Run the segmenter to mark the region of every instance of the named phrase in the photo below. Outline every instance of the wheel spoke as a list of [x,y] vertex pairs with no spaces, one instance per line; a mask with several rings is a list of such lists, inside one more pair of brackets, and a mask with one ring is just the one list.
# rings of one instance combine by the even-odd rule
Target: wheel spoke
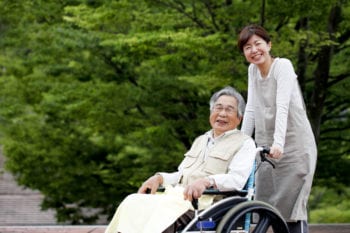
[[265,203],[257,201],[252,201],[248,202],[243,202],[229,210],[222,219],[217,228],[217,232],[224,233],[228,233],[232,230],[236,230],[237,224],[240,223],[245,216],[254,216],[258,217],[258,223],[253,227],[251,227],[253,233],[266,233],[270,227],[273,229],[274,233],[289,233],[287,226],[282,217],[275,208]]
[[259,216],[259,220],[257,224],[255,226],[252,232],[253,233],[266,233],[268,229],[271,225],[271,221],[269,217],[265,216],[264,217],[261,213]]

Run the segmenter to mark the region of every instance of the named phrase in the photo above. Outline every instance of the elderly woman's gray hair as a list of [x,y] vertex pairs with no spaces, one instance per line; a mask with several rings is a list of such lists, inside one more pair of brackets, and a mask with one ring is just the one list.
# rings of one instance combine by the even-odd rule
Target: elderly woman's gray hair
[[228,86],[214,93],[211,98],[209,103],[210,105],[210,111],[212,111],[216,102],[219,98],[221,96],[225,95],[234,97],[237,101],[238,107],[238,117],[242,117],[244,113],[245,107],[245,101],[241,94],[232,87],[230,86]]

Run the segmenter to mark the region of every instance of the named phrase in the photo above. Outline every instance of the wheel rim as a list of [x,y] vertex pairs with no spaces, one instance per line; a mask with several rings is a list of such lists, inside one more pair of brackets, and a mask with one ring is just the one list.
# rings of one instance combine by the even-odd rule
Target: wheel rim
[[253,233],[266,233],[270,226],[271,226],[274,232],[283,233],[289,233],[287,226],[282,217],[276,209],[269,205],[263,202],[255,201],[251,201],[249,202],[242,203],[234,207],[229,211],[225,215],[219,224],[217,228],[217,233],[228,233],[235,228],[236,224],[243,218],[248,214],[253,214],[258,215],[259,219],[257,223],[254,228]]

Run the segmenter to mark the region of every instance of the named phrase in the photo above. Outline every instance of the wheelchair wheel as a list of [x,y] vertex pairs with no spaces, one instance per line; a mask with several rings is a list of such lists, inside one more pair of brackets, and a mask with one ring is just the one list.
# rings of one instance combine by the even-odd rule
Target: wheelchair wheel
[[253,216],[258,219],[254,227],[250,227],[251,230],[247,232],[258,233],[266,233],[270,227],[272,228],[274,233],[289,233],[287,225],[283,218],[280,214],[275,208],[268,204],[264,202],[258,201],[249,201],[238,204],[227,212],[222,219],[219,224],[216,230],[217,233],[229,233],[232,231],[237,230],[237,224],[243,221],[246,215]]
[[208,220],[215,223],[216,226],[209,230],[214,230],[210,232],[215,232],[216,227],[221,221],[221,220],[226,213],[234,206],[238,205],[238,204],[247,202],[247,198],[243,197],[231,196],[233,197],[227,197],[213,204],[213,205],[199,213],[197,217],[193,218],[191,222],[187,224],[188,225],[177,233],[181,233],[200,232],[200,228],[198,227],[198,223],[202,221],[206,221]]

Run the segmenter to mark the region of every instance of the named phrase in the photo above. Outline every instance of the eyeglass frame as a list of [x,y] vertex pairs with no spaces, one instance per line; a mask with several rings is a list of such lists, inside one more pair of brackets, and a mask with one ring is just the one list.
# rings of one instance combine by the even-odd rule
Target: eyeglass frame
[[221,104],[215,104],[212,109],[212,112],[219,113],[223,111],[224,109],[225,111],[225,113],[229,115],[233,115],[236,112],[238,112],[238,108],[230,105],[227,105],[225,106]]

